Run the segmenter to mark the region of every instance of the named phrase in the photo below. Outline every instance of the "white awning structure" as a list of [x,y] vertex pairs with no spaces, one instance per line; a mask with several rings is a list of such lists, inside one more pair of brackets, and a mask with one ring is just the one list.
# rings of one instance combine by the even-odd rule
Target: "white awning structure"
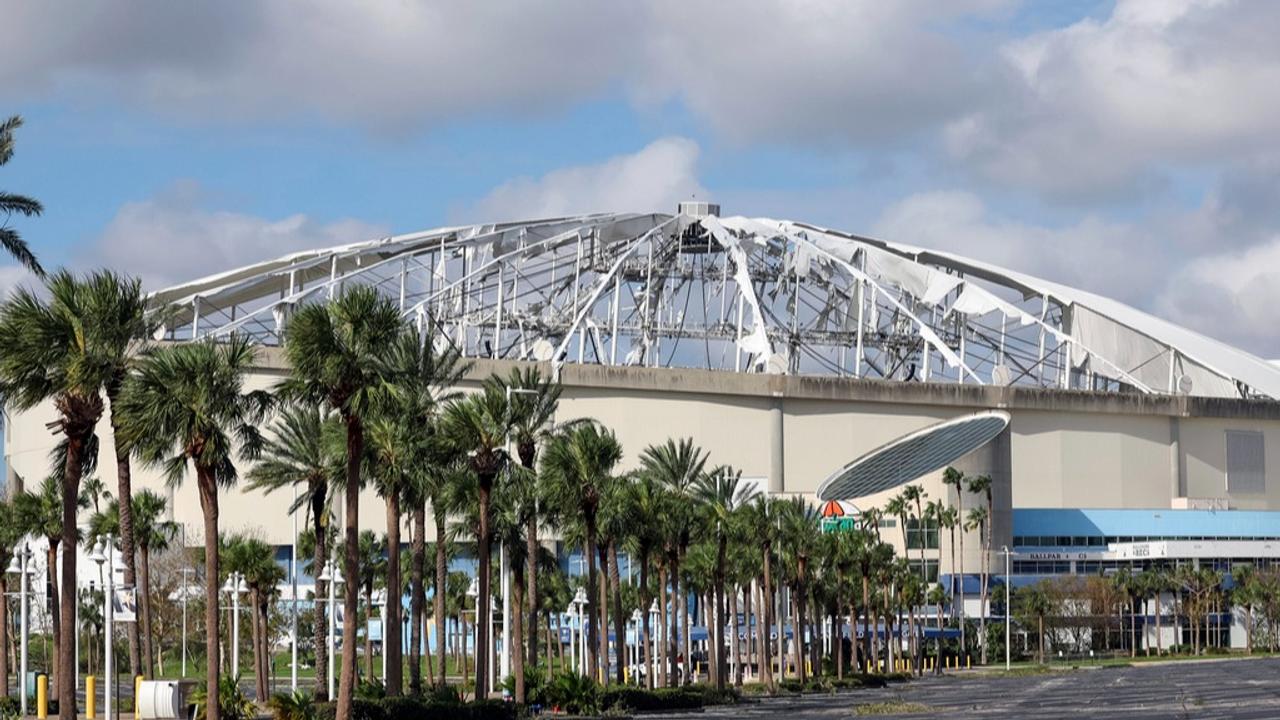
[[566,362],[818,375],[903,381],[1013,385],[1080,390],[1280,399],[1280,366],[1107,298],[958,255],[863,237],[798,222],[766,218],[724,217],[709,203],[685,203],[677,213],[612,213],[444,228],[299,253],[202,278],[152,294],[152,306],[167,309],[164,337],[177,340],[242,333],[266,344],[279,344],[293,309],[304,303],[325,302],[352,284],[371,285],[397,305],[408,320],[437,329],[440,341],[453,343],[467,356]]

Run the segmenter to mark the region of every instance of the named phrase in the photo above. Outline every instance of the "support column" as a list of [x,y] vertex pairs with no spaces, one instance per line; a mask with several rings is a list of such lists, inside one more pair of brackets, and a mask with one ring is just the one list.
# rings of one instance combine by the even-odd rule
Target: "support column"
[[782,397],[774,397],[770,409],[770,454],[769,493],[778,493],[785,490],[785,481],[784,477],[785,459],[783,401]]

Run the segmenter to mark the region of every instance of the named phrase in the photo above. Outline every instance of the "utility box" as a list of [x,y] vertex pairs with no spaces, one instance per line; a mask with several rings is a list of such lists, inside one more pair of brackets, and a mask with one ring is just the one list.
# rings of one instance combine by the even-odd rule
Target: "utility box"
[[139,717],[143,720],[183,720],[193,716],[192,709],[191,695],[196,686],[196,681],[160,680],[160,681],[141,681],[138,697],[136,699]]

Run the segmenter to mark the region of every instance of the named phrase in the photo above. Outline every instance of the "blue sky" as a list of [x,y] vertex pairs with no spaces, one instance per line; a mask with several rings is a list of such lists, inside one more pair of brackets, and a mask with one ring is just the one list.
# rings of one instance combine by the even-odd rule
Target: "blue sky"
[[[535,5],[411,2],[370,5],[284,1],[262,5],[33,2],[13,7],[0,33],[0,114],[23,114],[14,160],[0,170],[0,187],[37,196],[47,206],[44,218],[11,220],[48,264],[111,265],[139,273],[154,287],[298,249],[453,223],[602,209],[670,211],[677,200],[694,193],[720,201],[726,213],[786,217],[968,254],[1107,294],[1268,357],[1280,357],[1270,309],[1280,300],[1280,155],[1272,137],[1280,119],[1280,5],[1219,0],[1023,3],[1013,0],[875,1],[759,0],[734,5],[669,0],[608,4],[556,0]],[[21,270],[0,266],[0,285],[25,281]]]

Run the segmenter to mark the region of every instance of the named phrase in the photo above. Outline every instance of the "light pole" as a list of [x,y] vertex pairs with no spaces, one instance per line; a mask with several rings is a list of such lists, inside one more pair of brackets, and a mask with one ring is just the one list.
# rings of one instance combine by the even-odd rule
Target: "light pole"
[[113,535],[107,534],[96,543],[89,558],[99,565],[100,569],[106,564],[103,606],[104,631],[104,711],[106,720],[111,720],[113,714],[112,699],[112,690],[115,670],[113,652],[114,596],[114,556]]
[[240,669],[239,656],[239,646],[240,640],[239,627],[240,611],[239,600],[240,594],[247,591],[243,574],[238,572],[233,572],[228,575],[227,580],[222,589],[231,595],[232,603],[232,676],[237,677]]
[[331,558],[326,562],[318,579],[328,583],[328,608],[329,616],[327,646],[328,647],[327,682],[328,697],[332,702],[335,692],[335,653],[334,649],[336,628],[336,586],[343,581],[340,565],[335,559]]
[[20,699],[21,714],[25,717],[28,713],[28,696],[25,685],[28,670],[29,618],[28,577],[34,569],[30,567],[32,552],[25,541],[15,552],[6,572],[19,574],[20,618],[20,673],[18,682]]
[[[504,678],[510,675],[510,639],[509,634],[510,612],[510,570],[506,558],[505,548],[500,548],[500,566],[502,601],[502,626],[500,659],[501,675]],[[511,406],[512,395],[539,395],[536,390],[525,388],[518,388],[507,385],[505,389],[505,406],[508,418],[505,441],[508,458],[508,473],[510,472],[511,440],[510,428]],[[493,637],[492,623],[489,630],[489,638]],[[492,615],[492,610],[490,606],[490,619]],[[497,683],[490,683],[491,687]]]
[[656,597],[648,610],[650,617],[650,633],[652,637],[645,637],[650,649],[650,665],[647,669],[646,687],[656,687],[656,680],[658,673],[658,649],[659,645],[657,641],[660,610]]
[[[632,651],[630,659],[630,663],[633,674],[641,665],[640,660],[642,656],[642,644],[641,631],[643,616],[642,610],[638,607],[633,610],[631,618],[633,630],[633,634]],[[639,682],[638,676],[635,682]]]
[[1006,602],[1005,625],[1005,659],[1006,671],[1011,670],[1011,633],[1010,574],[1010,559],[1011,553],[1008,546],[1002,546],[1001,552],[1005,555],[1005,598]]
[[182,660],[181,669],[181,675],[184,679],[187,675],[187,607],[189,588],[187,581],[188,574],[196,572],[191,568],[182,568],[180,571],[183,583],[182,588],[182,631],[181,644],[182,648],[181,653]]
[[579,587],[573,599],[572,604],[576,609],[579,627],[578,639],[579,645],[578,649],[580,662],[581,674],[587,675],[588,671],[586,659],[587,653],[586,643],[585,610],[590,604],[585,588]]

